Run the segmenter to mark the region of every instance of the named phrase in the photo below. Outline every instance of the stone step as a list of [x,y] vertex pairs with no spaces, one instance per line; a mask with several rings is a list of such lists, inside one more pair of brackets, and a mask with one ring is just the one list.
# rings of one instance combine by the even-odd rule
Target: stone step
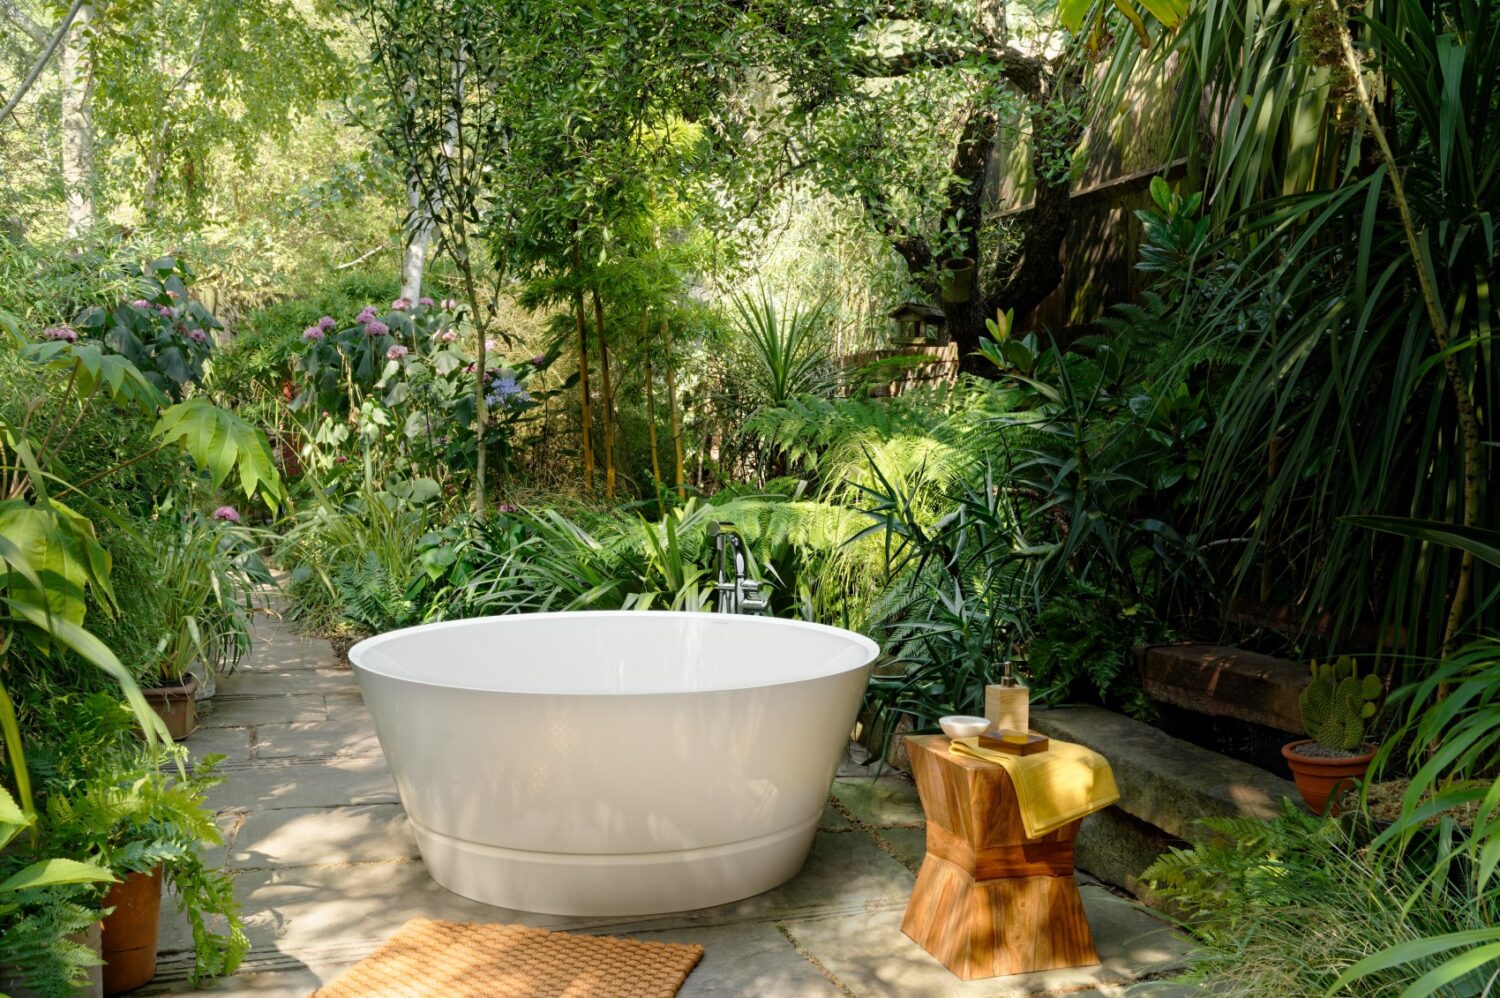
[[1299,735],[1304,733],[1298,699],[1311,677],[1304,664],[1227,646],[1200,644],[1141,646],[1135,653],[1144,689],[1154,699],[1208,715],[1231,717]]
[[1108,758],[1122,794],[1119,808],[1177,838],[1192,838],[1196,820],[1211,816],[1248,816],[1268,819],[1280,813],[1282,798],[1298,799],[1294,785],[1287,779],[1169,735],[1141,721],[1096,706],[1071,706],[1032,710],[1032,727],[1048,736],[1086,745]]
[[1288,780],[1251,765],[1173,737],[1151,726],[1097,706],[1032,708],[1031,728],[1054,738],[1086,745],[1108,758],[1122,795],[1118,805],[1084,819],[1077,842],[1078,867],[1109,883],[1143,895],[1139,874],[1170,845],[1199,836],[1201,818],[1220,816],[1272,817],[1280,812],[1282,798],[1298,799],[1294,785]]

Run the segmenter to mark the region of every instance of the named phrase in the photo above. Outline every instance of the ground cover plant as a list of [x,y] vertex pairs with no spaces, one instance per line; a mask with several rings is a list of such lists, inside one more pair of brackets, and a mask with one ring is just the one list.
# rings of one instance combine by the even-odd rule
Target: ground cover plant
[[[949,713],[982,713],[984,686],[1013,669],[1040,704],[1093,703],[1151,722],[1161,707],[1142,690],[1134,649],[1179,640],[1231,643],[1357,675],[1359,723],[1309,696],[1308,731],[1375,759],[1340,814],[1218,824],[1158,864],[1148,878],[1199,942],[1198,979],[1236,993],[1480,995],[1498,979],[1495,640],[1500,631],[1493,322],[1500,12],[1486,0],[1266,3],[677,2],[342,0],[337,4],[80,4],[0,3],[6,169],[0,186],[0,965],[20,965],[43,993],[64,993],[91,957],[66,936],[94,922],[111,879],[159,862],[193,922],[200,975],[231,973],[245,948],[228,883],[200,859],[214,833],[201,804],[216,771],[167,746],[140,689],[227,674],[245,654],[277,569],[289,620],[338,643],[428,621],[549,610],[713,610],[709,524],[734,523],[775,615],[850,627],[882,644],[860,724],[875,751]],[[887,313],[913,302],[934,319],[929,343],[901,344]]]

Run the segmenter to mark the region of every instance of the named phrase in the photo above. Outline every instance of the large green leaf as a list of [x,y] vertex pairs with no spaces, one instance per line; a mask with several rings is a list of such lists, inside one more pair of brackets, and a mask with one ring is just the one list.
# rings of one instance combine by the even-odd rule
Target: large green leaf
[[[1482,928],[1444,934],[1401,943],[1364,958],[1347,968],[1326,992],[1331,996],[1339,993],[1351,983],[1378,972],[1405,965],[1442,953],[1457,949],[1464,950],[1463,954],[1446,962],[1434,971],[1413,982],[1402,994],[1401,998],[1422,998],[1437,993],[1439,988],[1451,978],[1444,972],[1451,964],[1452,977],[1456,977],[1500,955],[1500,928]],[[1468,965],[1477,956],[1480,962]]]
[[0,851],[20,832],[34,823],[35,818],[19,805],[6,788],[0,785]]
[[164,411],[153,430],[153,435],[162,441],[179,443],[199,467],[206,471],[216,488],[234,473],[246,498],[261,498],[273,512],[285,493],[267,439],[263,433],[234,414],[201,398],[192,398],[172,406]]
[[0,588],[8,589],[11,599],[28,603],[76,624],[82,622],[86,608],[85,591],[90,586],[108,595],[108,555],[94,538],[91,523],[65,508],[54,505],[34,506],[21,500],[0,500],[0,537],[7,541],[6,550],[13,553],[26,568],[25,572],[16,570],[11,558],[0,552],[6,571],[0,574]]
[[1458,549],[1472,554],[1477,558],[1500,568],[1500,531],[1470,527],[1441,521],[1389,516],[1362,515],[1342,517],[1342,521],[1350,524]]
[[37,862],[27,866],[0,883],[0,894],[30,888],[115,882],[116,878],[110,871],[98,865],[69,859],[57,858]]
[[[1168,29],[1176,28],[1188,12],[1188,0],[1141,0],[1141,4],[1152,17]],[[1094,0],[1060,0],[1057,7],[1059,22],[1068,31],[1076,33],[1080,30],[1089,12],[1094,5]],[[1111,0],[1114,6],[1130,23],[1142,48],[1150,47],[1151,39],[1145,23],[1131,0]]]
[[70,370],[78,397],[89,397],[102,388],[115,403],[135,406],[147,411],[155,411],[168,401],[167,396],[152,385],[126,356],[105,351],[99,343],[48,341],[30,345],[22,356],[31,363],[57,370]]

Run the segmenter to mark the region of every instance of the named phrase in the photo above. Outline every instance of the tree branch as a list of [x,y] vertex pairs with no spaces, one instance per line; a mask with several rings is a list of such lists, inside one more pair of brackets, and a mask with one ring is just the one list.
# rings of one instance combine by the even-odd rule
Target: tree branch
[[[26,77],[15,92],[0,111],[0,122],[10,116],[40,75],[42,70],[55,53],[63,39],[68,33],[74,19],[86,0],[76,0]],[[0,0],[1,4],[7,0]]]
[[12,22],[37,43],[45,45],[49,40],[47,31],[37,22],[31,18],[12,0],[0,0],[0,13]]

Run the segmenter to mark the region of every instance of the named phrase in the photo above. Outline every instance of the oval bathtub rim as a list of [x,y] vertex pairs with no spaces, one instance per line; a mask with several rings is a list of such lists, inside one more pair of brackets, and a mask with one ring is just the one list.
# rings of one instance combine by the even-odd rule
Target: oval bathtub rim
[[[829,679],[870,667],[882,653],[881,645],[866,636],[847,629],[815,622],[765,616],[719,614],[705,611],[659,610],[581,610],[577,611],[548,611],[467,618],[414,625],[385,632],[364,639],[349,648],[347,656],[355,676],[364,673],[394,682],[411,684],[438,689],[511,696],[574,697],[633,697],[701,695],[783,687]],[[396,675],[359,662],[363,654],[379,644],[419,630],[432,631],[476,625],[483,622],[522,619],[542,620],[639,618],[644,616],[697,620],[726,620],[751,626],[783,626],[839,636],[862,648],[867,656],[859,664],[824,675],[798,677],[775,682],[749,683],[703,690],[649,690],[622,692],[587,690],[509,690],[452,683],[443,683],[417,677]]]

